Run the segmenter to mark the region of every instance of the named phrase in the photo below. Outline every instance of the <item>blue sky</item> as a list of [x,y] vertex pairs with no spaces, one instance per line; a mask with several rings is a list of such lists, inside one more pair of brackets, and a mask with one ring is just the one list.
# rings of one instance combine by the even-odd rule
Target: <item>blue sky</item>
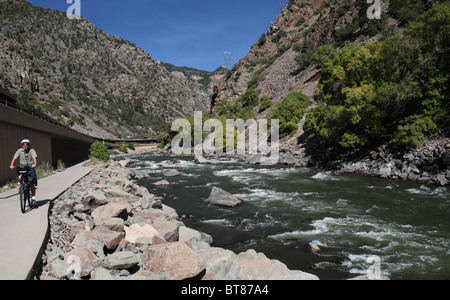
[[[204,70],[212,71],[224,64],[224,50],[233,52],[232,62],[235,63],[247,54],[250,48],[259,38],[261,34],[270,28],[270,23],[276,19],[281,10],[280,3],[287,4],[288,0],[166,0],[79,0],[81,4],[81,16],[87,19],[99,28],[107,32],[128,40],[149,53],[154,59],[180,66],[186,66]],[[37,6],[65,11],[71,6],[74,0],[27,0]]]

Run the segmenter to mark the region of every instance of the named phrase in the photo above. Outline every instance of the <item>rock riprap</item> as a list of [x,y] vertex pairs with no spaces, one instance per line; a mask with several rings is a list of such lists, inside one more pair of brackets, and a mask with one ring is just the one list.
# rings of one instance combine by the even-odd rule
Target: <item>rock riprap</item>
[[174,209],[163,204],[162,199],[150,193],[147,189],[137,185],[133,180],[143,176],[125,167],[125,163],[112,162],[96,165],[92,172],[54,201],[50,216],[50,237],[42,259],[41,279],[126,280],[168,280],[201,279],[208,280],[241,279],[250,280],[273,279],[319,279],[315,276],[299,271],[291,271],[281,262],[269,259],[263,254],[250,250],[238,255],[228,250],[212,247],[213,238],[208,234],[186,227],[179,219],[178,215]]

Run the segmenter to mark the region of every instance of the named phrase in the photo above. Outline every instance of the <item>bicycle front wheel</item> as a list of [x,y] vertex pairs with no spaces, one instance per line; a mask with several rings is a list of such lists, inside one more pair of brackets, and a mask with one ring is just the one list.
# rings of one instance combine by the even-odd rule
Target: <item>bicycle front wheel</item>
[[20,206],[22,213],[25,213],[27,197],[26,196],[26,191],[24,186],[22,186],[19,188],[20,202]]
[[25,194],[26,202],[30,208],[32,208],[31,199],[31,189],[29,185],[27,185],[25,190]]

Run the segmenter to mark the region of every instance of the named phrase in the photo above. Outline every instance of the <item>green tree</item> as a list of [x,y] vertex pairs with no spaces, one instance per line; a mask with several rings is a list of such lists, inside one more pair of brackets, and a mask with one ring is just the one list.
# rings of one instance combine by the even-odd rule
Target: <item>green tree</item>
[[101,142],[99,141],[95,141],[90,147],[90,154],[89,158],[92,159],[97,159],[100,161],[104,162],[108,162],[110,159],[110,155],[109,155],[107,147]]
[[381,42],[349,46],[338,52],[327,46],[320,47],[311,58],[322,68],[322,75],[314,97],[320,104],[308,114],[306,126],[331,144],[338,145],[348,148],[375,144],[386,133],[395,137],[394,141],[407,146],[418,146],[430,131],[435,130],[449,120],[450,110],[449,81],[450,17],[450,2],[433,6],[433,8],[409,24],[403,33],[399,33]]
[[417,17],[425,11],[425,5],[424,1],[418,0],[390,0],[390,5],[389,14],[393,16],[398,19],[401,23],[405,24],[409,22],[417,19]]
[[298,92],[292,92],[278,105],[275,111],[273,118],[279,120],[280,128],[280,137],[286,136],[290,134],[294,131],[298,129],[298,124],[304,114],[306,108],[310,106],[311,102],[308,96]]
[[247,107],[251,109],[258,105],[259,103],[259,97],[260,93],[253,88],[249,88],[241,97],[242,101],[242,105]]
[[16,101],[17,105],[26,111],[30,113],[32,113],[43,114],[43,113],[36,98],[29,90],[25,89],[21,89],[16,99]]
[[266,42],[266,34],[264,33],[262,33],[260,39],[259,38],[257,45],[259,46],[257,47],[262,47]]
[[262,97],[260,101],[261,105],[259,111],[259,112],[263,112],[265,111],[272,106],[273,106],[273,101],[266,95]]
[[128,153],[128,149],[126,145],[125,144],[121,144],[123,145],[120,145],[119,150],[120,152],[124,153]]
[[423,117],[416,115],[410,117],[403,120],[396,131],[394,141],[400,143],[407,145],[414,146],[419,146],[422,142],[425,137],[425,133],[432,130],[436,129],[436,124],[428,117]]

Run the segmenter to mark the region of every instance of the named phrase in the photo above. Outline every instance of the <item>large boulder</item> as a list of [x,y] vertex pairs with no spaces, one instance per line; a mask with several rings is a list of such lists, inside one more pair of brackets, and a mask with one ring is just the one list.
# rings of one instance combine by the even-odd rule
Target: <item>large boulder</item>
[[170,280],[182,280],[192,278],[200,274],[205,268],[205,264],[202,258],[191,249],[186,243],[180,242],[176,242],[161,245],[151,246],[145,249],[144,253],[146,257],[144,265],[147,270],[157,273],[162,273]]
[[93,252],[88,249],[84,247],[80,247],[73,250],[69,252],[64,255],[65,262],[70,266],[67,273],[68,277],[81,278],[89,275],[93,270],[101,265],[101,261]]
[[210,162],[210,161],[201,155],[196,155],[194,159],[194,162],[197,164],[209,164]]
[[280,154],[279,158],[279,162],[277,163],[284,165],[295,165],[297,161],[297,160],[294,155],[293,155],[289,153],[282,153],[284,154]]
[[132,203],[140,200],[140,197],[139,197],[128,192],[123,190],[123,188],[117,185],[110,185],[103,189],[104,194],[110,198],[122,198],[126,200],[127,202]]
[[241,253],[235,257],[225,276],[221,279],[226,280],[318,280],[317,276],[299,271],[292,271],[288,269],[286,265],[277,260],[270,260],[263,253],[258,253],[254,250],[248,250],[247,252]]
[[243,201],[242,200],[223,190],[219,188],[215,187],[213,187],[209,199],[210,204],[215,205],[231,207],[234,207],[243,203]]
[[148,178],[149,176],[148,172],[144,170],[132,170],[131,177],[132,178],[139,179]]
[[437,175],[435,180],[439,185],[444,186],[448,184],[448,182],[449,182],[444,174],[440,174],[438,175]]
[[163,213],[169,221],[170,220],[178,220],[179,218],[179,216],[176,210],[173,208],[166,205],[162,204],[161,209]]
[[206,248],[197,249],[196,253],[200,255],[205,262],[206,266],[206,272],[202,280],[223,280],[226,275],[231,267],[236,256],[234,252],[220,248],[212,247],[204,247]]
[[127,251],[121,251],[123,252],[118,252],[108,255],[105,260],[105,263],[109,269],[118,270],[129,269],[139,264],[140,262],[140,258],[139,254],[134,254],[133,252]]
[[101,206],[96,209],[91,213],[91,217],[95,220],[101,220],[115,218],[120,218],[124,220],[127,220],[128,216],[128,211],[127,206],[117,203],[109,203],[109,204],[102,206]]
[[124,220],[120,218],[113,218],[105,219],[101,218],[103,219],[95,219],[95,226],[102,226],[107,228],[112,231],[119,232],[123,232],[124,226]]
[[148,209],[153,207],[155,202],[155,198],[153,194],[151,194],[146,190],[148,189],[143,189],[142,195],[140,199],[140,203],[141,209]]
[[92,191],[88,191],[87,195],[82,199],[82,204],[86,206],[91,208],[95,208],[99,206],[104,205],[107,203],[107,199],[103,192],[99,190],[96,190]]
[[308,245],[308,249],[313,253],[318,253],[322,251],[320,247],[318,247],[315,243],[311,242]]
[[129,216],[131,214],[133,209],[133,205],[136,204],[136,206],[138,206],[140,205],[140,201],[135,202],[133,203],[129,203],[126,199],[120,198],[112,198],[108,200],[108,203],[111,204],[113,203],[123,205],[126,209]]
[[60,259],[56,259],[51,262],[48,266],[49,273],[53,276],[58,279],[64,279],[68,276],[70,271],[68,270],[72,267],[64,261]]
[[83,243],[82,244],[81,246],[86,248],[93,252],[100,260],[104,260],[105,256],[104,251],[104,244],[101,242],[97,240],[88,240]]
[[192,246],[193,249],[201,249],[207,247],[209,247],[212,242],[213,242],[213,238],[209,235],[187,227],[183,226],[182,225],[179,229],[179,241],[182,242],[189,242]]
[[178,221],[170,221],[168,220],[164,217],[160,217],[153,222],[153,227],[163,236],[166,241],[171,242],[176,242],[178,239],[179,233],[179,229],[180,227]]
[[153,185],[156,186],[167,186],[171,184],[166,180],[162,180],[160,181],[154,182]]
[[108,250],[115,250],[123,239],[124,237],[122,233],[112,231],[105,227],[101,226],[97,227],[91,232],[90,233],[93,239],[97,240],[103,243]]
[[388,179],[391,175],[392,169],[392,165],[389,163],[381,166],[379,170],[380,178]]
[[99,241],[93,236],[91,231],[85,230],[79,230],[76,234],[74,240],[73,238],[72,245],[75,247],[80,247],[85,243],[88,241],[93,240]]
[[265,158],[266,159],[268,158],[263,155],[264,154],[258,153],[257,154],[253,154],[248,156],[245,160],[246,165],[247,164],[254,165],[258,165],[263,163]]
[[115,279],[108,270],[102,267],[98,267],[100,268],[96,268],[91,274],[91,280],[104,281],[111,281],[115,280]]
[[162,175],[165,177],[173,177],[182,175],[180,173],[180,172],[174,169],[172,169],[167,171]]
[[148,224],[134,224],[129,227],[125,227],[125,240],[132,244],[136,244],[137,240],[141,238],[145,238],[154,241],[155,238],[157,238],[157,241],[164,240],[164,239],[160,234],[152,225]]
[[127,166],[131,163],[131,159],[127,158],[118,162],[120,166],[121,165],[123,167],[129,167]]
[[450,165],[450,149],[449,149],[445,151],[444,151],[441,156],[442,162],[445,167],[449,167]]

